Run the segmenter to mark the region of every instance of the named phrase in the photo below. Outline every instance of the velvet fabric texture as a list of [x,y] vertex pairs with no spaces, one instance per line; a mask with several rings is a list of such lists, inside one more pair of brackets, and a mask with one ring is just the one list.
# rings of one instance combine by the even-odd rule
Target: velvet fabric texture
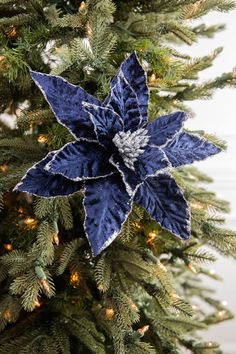
[[133,201],[144,207],[153,219],[157,221],[160,225],[182,239],[188,239],[190,235],[190,211],[182,191],[168,171],[172,168],[189,164],[220,152],[220,148],[197,135],[183,131],[183,125],[188,115],[183,112],[177,112],[157,118],[154,122],[148,122],[147,116],[149,96],[146,75],[134,52],[122,64],[118,73],[112,80],[110,93],[103,103],[89,94],[80,87],[69,83],[60,77],[35,72],[31,72],[32,78],[41,90],[52,109],[59,123],[68,128],[76,141],[67,144],[59,150],[51,152],[42,160],[34,165],[15,188],[16,191],[22,191],[47,198],[72,194],[84,187],[84,201],[85,215],[84,228],[94,256],[98,255],[104,249],[114,240],[119,233],[131,210]]

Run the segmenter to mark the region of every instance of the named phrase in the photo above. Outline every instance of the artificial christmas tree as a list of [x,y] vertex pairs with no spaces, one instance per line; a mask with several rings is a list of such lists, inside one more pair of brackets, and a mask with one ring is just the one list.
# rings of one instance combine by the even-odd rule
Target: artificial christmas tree
[[[210,97],[216,88],[235,85],[235,73],[230,72],[203,84],[198,82],[198,73],[210,66],[221,49],[202,58],[193,59],[173,48],[173,44],[184,42],[190,45],[202,36],[211,37],[216,32],[223,29],[223,25],[208,27],[204,24],[195,26],[193,21],[212,10],[227,11],[235,7],[234,1],[124,1],[96,0],[84,2],[70,1],[15,1],[1,0],[1,48],[0,55],[1,95],[0,100],[2,113],[5,109],[16,117],[16,129],[10,129],[1,121],[1,162],[0,182],[1,202],[0,314],[1,326],[0,353],[181,353],[186,349],[195,354],[222,353],[215,341],[204,342],[195,334],[198,329],[206,330],[207,326],[232,318],[232,314],[220,300],[216,300],[200,281],[201,274],[217,279],[217,275],[203,267],[200,262],[214,262],[209,246],[227,256],[235,257],[236,233],[222,227],[222,212],[228,212],[228,204],[200,186],[201,182],[210,182],[209,178],[194,168],[182,166],[218,153],[226,146],[215,137],[202,132],[189,132],[182,128],[188,110],[186,101]],[[198,308],[193,302],[196,297],[213,307],[213,313]],[[42,91],[37,88],[32,77]]]

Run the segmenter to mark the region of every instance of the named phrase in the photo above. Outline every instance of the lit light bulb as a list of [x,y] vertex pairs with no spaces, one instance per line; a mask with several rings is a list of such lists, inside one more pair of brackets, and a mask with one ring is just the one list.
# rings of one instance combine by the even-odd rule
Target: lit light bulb
[[169,64],[170,63],[175,62],[175,59],[172,57],[167,57],[166,60]]
[[106,317],[108,320],[112,320],[112,319],[114,316],[114,310],[111,308],[106,308],[105,313]]
[[212,269],[210,271],[209,269],[209,274],[213,276],[217,273],[214,271],[216,270]]
[[12,39],[16,38],[17,34],[17,31],[16,26],[12,25],[11,24],[10,29],[7,34],[10,39]]
[[228,305],[228,302],[225,300],[221,302],[221,305],[225,307]]
[[4,164],[0,165],[0,172],[4,172],[2,173],[7,172],[8,168],[8,165],[7,164]]
[[191,180],[196,181],[197,180],[195,176],[189,173],[188,178]]
[[41,283],[46,291],[49,292],[50,291],[50,287],[48,282],[47,279],[41,279]]
[[34,303],[35,307],[36,308],[37,308],[41,307],[41,303],[37,298],[37,301],[36,299]]
[[149,329],[149,325],[147,325],[143,326],[143,327],[138,329],[137,331],[142,337]]
[[83,1],[82,1],[79,7],[79,11],[81,11],[85,10],[87,6],[85,2]]
[[130,301],[130,308],[135,311],[137,312],[138,310],[138,308],[136,304],[131,300]]
[[199,210],[204,209],[204,207],[201,203],[197,202],[191,202],[190,205],[193,209]]
[[97,287],[99,291],[104,292],[104,288],[102,284],[98,284]]
[[152,231],[148,233],[147,239],[147,243],[148,245],[152,245],[154,242],[158,234],[159,233],[155,230],[152,230]]
[[60,242],[59,237],[58,233],[54,233],[53,236],[53,241],[58,247],[59,244],[59,240]]
[[30,225],[34,223],[35,221],[35,219],[33,218],[27,217],[24,221],[24,222],[26,225]]
[[173,300],[177,300],[181,298],[180,297],[178,294],[174,292],[174,293],[171,294],[171,296]]
[[92,33],[92,29],[89,24],[88,26],[87,24],[87,34],[90,38],[91,37],[93,32]]
[[5,250],[10,251],[12,251],[13,247],[14,246],[10,243],[4,243],[4,245],[3,245],[5,249]]
[[135,221],[132,223],[135,228],[137,229],[141,229],[142,227],[140,223],[136,221]]
[[70,285],[74,288],[78,287],[80,280],[80,276],[79,272],[75,271],[76,272],[72,272],[70,276]]
[[191,305],[191,306],[194,311],[197,311],[198,310],[198,306],[194,304]]
[[192,272],[196,274],[198,273],[197,269],[193,266],[194,265],[190,263],[188,266],[188,267],[191,271]]
[[48,139],[47,135],[43,134],[40,134],[37,139],[38,142],[42,144],[45,144],[48,140]]
[[153,84],[156,82],[156,75],[154,73],[150,76],[149,81],[150,82],[148,83]]
[[212,342],[208,342],[208,347],[212,347],[213,345],[213,343]]
[[12,312],[8,309],[7,309],[3,312],[3,316],[6,321],[11,322],[12,318]]
[[224,317],[226,313],[226,311],[224,310],[220,310],[219,312],[218,310],[217,317],[220,319],[224,318]]
[[28,217],[24,219],[25,226],[26,224],[29,228],[34,229],[37,223],[36,219],[35,219],[31,217]]

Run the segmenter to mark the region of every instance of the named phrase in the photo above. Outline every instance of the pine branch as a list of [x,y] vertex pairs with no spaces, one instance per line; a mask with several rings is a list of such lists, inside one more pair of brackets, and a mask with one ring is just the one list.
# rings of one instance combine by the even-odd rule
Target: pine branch
[[49,124],[54,120],[52,111],[49,109],[41,110],[43,109],[39,109],[32,111],[28,111],[26,110],[21,112],[20,116],[18,117],[17,122],[18,128],[24,130],[28,130],[31,125],[36,124],[36,125]]
[[111,260],[107,257],[102,255],[96,264],[94,274],[95,280],[97,284],[98,289],[103,292],[105,292],[109,290],[110,284],[112,271]]
[[181,19],[195,19],[203,16],[209,12],[210,11],[214,10],[223,12],[227,12],[234,9],[236,5],[235,1],[227,0],[221,0],[220,2],[215,0],[202,0],[194,3],[195,4],[190,4],[183,7],[182,12],[180,16]]
[[60,256],[59,263],[59,265],[56,272],[57,275],[63,274],[66,268],[69,264],[76,252],[81,245],[82,241],[81,239],[75,239],[70,242],[71,243],[66,244]]
[[51,327],[51,331],[53,336],[53,340],[56,345],[57,351],[63,354],[69,354],[71,353],[70,348],[70,344],[69,335],[67,331],[66,330],[66,326],[62,323],[58,321],[56,321],[52,323]]
[[28,258],[27,257],[26,253],[20,250],[14,250],[10,253],[5,255],[0,258],[0,263],[10,275],[14,277],[19,275],[20,274],[28,268],[30,263]]

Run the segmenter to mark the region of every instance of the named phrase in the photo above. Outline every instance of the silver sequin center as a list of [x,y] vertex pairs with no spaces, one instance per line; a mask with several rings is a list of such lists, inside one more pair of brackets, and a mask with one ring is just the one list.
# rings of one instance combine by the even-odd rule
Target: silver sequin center
[[148,143],[149,140],[148,131],[142,128],[139,129],[133,132],[129,131],[125,132],[120,132],[115,135],[113,139],[113,142],[116,146],[123,159],[124,162],[127,167],[132,170],[135,170],[134,164],[137,160],[140,155],[146,150],[144,149]]

